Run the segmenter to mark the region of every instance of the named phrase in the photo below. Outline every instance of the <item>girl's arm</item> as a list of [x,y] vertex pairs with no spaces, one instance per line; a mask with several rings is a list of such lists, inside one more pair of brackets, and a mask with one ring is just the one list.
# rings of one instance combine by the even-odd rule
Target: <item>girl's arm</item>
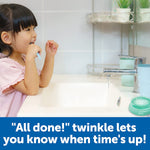
[[53,73],[54,63],[54,58],[57,51],[58,45],[56,42],[52,41],[47,41],[45,49],[46,51],[46,56],[43,68],[41,72],[40,79],[40,87],[47,87],[51,79]]
[[34,95],[38,94],[39,86],[39,77],[38,72],[36,66],[35,59],[37,52],[41,52],[41,51],[40,47],[39,47],[35,45],[31,45],[30,47],[29,45],[28,51],[26,55],[25,70],[25,75],[24,80],[23,80],[17,84],[13,86],[15,89],[27,95]]

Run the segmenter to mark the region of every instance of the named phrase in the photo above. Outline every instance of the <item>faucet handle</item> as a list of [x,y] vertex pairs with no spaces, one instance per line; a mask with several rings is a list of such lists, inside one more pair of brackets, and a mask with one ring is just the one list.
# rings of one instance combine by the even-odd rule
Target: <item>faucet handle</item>
[[136,57],[135,62],[135,67],[139,66],[137,65],[140,64],[145,64],[146,62],[146,57]]

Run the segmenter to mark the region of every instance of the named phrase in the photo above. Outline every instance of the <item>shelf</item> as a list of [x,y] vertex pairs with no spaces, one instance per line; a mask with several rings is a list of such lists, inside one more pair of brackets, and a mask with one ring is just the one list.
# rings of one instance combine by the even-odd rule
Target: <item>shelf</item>
[[[133,19],[130,20],[126,19],[122,19],[122,18],[121,14],[120,14],[113,12],[101,12],[99,13],[93,13],[88,15],[88,22],[93,23],[113,23],[128,24],[132,24],[134,23]],[[131,16],[129,15],[133,16],[133,13],[129,13],[131,14],[125,14],[129,16]]]
[[134,23],[138,24],[143,24],[150,23],[150,21],[138,21]]
[[[120,17],[121,19],[121,14],[118,14],[114,12],[101,12],[99,13],[93,13],[88,15],[88,22],[96,24],[94,23],[113,23],[128,24],[132,24],[134,23],[139,24],[150,23],[150,13],[140,13],[140,15],[138,15],[139,19],[138,18],[136,22],[135,23],[133,19],[132,19],[128,21],[126,21],[122,19],[121,21]],[[133,13],[130,13],[131,16],[133,16]],[[149,15],[148,18],[147,17],[146,19],[147,15]]]

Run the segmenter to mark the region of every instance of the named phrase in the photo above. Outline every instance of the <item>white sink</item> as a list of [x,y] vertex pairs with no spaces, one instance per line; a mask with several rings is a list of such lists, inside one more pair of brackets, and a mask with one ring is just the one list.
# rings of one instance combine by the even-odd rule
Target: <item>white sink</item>
[[[28,96],[21,108],[18,114],[19,117],[113,117],[128,117],[132,116],[128,110],[128,106],[132,98],[137,95],[131,92],[132,89],[127,87],[125,88],[120,86],[120,82],[118,79],[108,82],[108,79],[99,77],[79,75],[55,75],[50,83],[49,87],[41,89],[39,94],[35,96]],[[118,99],[120,101],[118,104]]]
[[103,107],[107,105],[108,95],[108,83],[51,83],[49,87],[43,91],[43,101],[41,101],[41,106],[46,107]]

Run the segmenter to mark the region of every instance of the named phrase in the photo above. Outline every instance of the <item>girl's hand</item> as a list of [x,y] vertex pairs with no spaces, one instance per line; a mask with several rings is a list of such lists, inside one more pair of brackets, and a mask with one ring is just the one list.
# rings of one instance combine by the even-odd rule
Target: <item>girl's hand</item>
[[30,46],[29,44],[26,55],[26,60],[28,58],[29,59],[33,59],[37,57],[37,53],[41,54],[42,50],[40,47],[34,44],[31,44]]
[[54,41],[52,40],[48,40],[50,41],[47,41],[45,48],[47,54],[50,54],[51,56],[55,56],[56,53],[59,45]]

